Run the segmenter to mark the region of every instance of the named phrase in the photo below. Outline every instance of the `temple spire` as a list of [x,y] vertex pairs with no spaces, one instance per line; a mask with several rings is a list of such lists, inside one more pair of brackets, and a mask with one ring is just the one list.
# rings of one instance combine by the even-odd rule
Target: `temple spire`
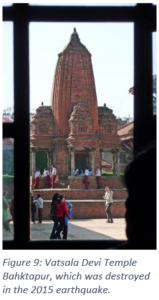
[[92,125],[92,132],[97,135],[98,129],[98,114],[97,101],[94,78],[93,69],[91,59],[91,55],[87,48],[80,42],[78,34],[76,28],[72,28],[72,32],[70,41],[64,49],[59,55],[57,63],[52,87],[51,98],[51,103],[53,115],[55,121],[54,126],[54,131],[56,136],[68,136],[70,130],[68,121],[72,112],[73,107],[78,104],[78,106],[82,108],[86,107],[94,121]]

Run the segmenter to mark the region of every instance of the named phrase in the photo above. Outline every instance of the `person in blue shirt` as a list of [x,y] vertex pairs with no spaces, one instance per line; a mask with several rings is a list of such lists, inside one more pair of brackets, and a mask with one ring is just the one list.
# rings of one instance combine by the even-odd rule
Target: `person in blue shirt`
[[[68,212],[69,216],[72,217],[72,204],[68,201],[65,200],[66,205]],[[65,214],[65,223],[67,226],[67,233],[68,231],[68,218]],[[66,200],[66,196],[64,196],[65,198]],[[63,235],[63,232],[62,233]]]
[[92,175],[92,171],[93,170],[89,169],[89,175],[87,176],[91,176]]
[[[72,217],[72,204],[68,201],[65,200],[65,201],[67,208],[69,216]],[[66,215],[65,216],[65,222],[68,228],[68,219]]]

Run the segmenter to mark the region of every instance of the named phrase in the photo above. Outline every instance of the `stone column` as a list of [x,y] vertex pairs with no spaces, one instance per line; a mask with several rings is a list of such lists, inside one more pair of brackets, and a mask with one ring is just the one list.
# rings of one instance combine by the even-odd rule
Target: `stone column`
[[47,153],[47,167],[46,165],[47,170],[49,170],[50,160],[50,156],[48,151]]
[[100,166],[99,166],[101,173],[101,177],[102,175],[102,155],[103,149],[100,149]]
[[117,174],[118,178],[120,174],[119,169],[119,158],[120,154],[119,150],[117,150],[116,156],[116,160]]
[[31,156],[31,176],[33,176],[33,178],[36,170],[36,152],[34,151],[32,151]]
[[92,175],[95,175],[95,161],[94,154],[95,150],[91,150],[90,155],[91,153],[91,163]]
[[91,167],[91,152],[90,149],[87,153],[88,159],[88,165],[86,162],[86,164],[90,169]]
[[117,153],[113,152],[113,175],[117,174],[116,173],[116,154]]
[[54,150],[51,150],[51,155],[50,153],[51,159],[50,160],[50,164],[53,165],[53,156]]
[[51,166],[53,165],[53,150],[52,150],[50,151],[49,152],[49,160],[48,171],[50,172],[50,176],[52,174],[52,170]]
[[74,176],[75,170],[75,151],[73,150],[71,150],[71,176]]
[[47,154],[47,168],[49,172],[51,172],[52,158],[52,154],[53,156],[52,151],[48,151]]

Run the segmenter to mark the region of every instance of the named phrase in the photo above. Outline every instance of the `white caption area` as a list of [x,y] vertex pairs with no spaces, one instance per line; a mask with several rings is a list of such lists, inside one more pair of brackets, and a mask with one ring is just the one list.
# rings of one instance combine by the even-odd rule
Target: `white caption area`
[[[157,293],[157,270],[156,265],[157,251],[133,251],[103,250],[99,251],[87,250],[83,251],[77,250],[35,251],[2,251],[1,283],[1,299],[11,299],[32,298],[38,295],[39,299],[44,299],[45,296],[57,299],[72,298],[80,299],[84,297],[94,299],[98,297],[105,299],[115,299],[115,297],[122,297],[122,299],[132,299],[137,298],[142,294],[143,299],[148,299]],[[24,261],[23,266],[16,266],[17,262],[19,264]]]

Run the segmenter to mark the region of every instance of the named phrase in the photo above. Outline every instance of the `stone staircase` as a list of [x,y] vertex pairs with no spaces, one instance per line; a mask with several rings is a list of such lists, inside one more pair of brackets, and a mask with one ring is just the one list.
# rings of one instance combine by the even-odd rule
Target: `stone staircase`
[[51,202],[54,193],[57,193],[65,195],[67,200],[71,202],[73,206],[73,218],[75,219],[106,218],[105,207],[105,201],[102,197],[105,193],[105,187],[108,186],[113,192],[113,197],[114,201],[111,209],[113,217],[119,218],[123,218],[125,215],[125,201],[128,195],[126,187],[125,189],[121,182],[117,177],[113,177],[109,178],[105,177],[101,179],[102,187],[101,189],[94,188],[92,187],[96,187],[96,178],[93,176],[89,177],[90,189],[84,189],[84,185],[82,182],[82,178],[78,177],[74,177],[70,178],[70,183],[69,188],[43,189],[34,190],[34,195],[37,200],[37,194],[40,194],[44,201],[43,218],[45,219],[49,219],[50,210]]
[[[54,193],[57,193],[65,195],[68,201],[71,200],[79,200],[79,201],[84,199],[91,200],[99,200],[97,199],[103,200],[102,196],[104,196],[106,190],[102,189],[59,189],[55,188],[57,189],[39,189],[34,190],[34,194],[36,198],[39,193],[43,199],[44,200],[51,200]],[[111,189],[113,192],[113,199],[118,199],[118,200],[127,198],[127,190],[123,188],[124,189]]]

